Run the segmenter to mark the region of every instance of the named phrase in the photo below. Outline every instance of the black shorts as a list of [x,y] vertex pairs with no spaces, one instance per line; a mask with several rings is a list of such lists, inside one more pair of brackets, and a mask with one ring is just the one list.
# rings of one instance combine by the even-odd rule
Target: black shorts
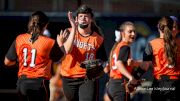
[[110,79],[107,86],[107,93],[111,100],[114,101],[129,101],[130,99],[130,97],[128,93],[126,93],[124,79]]
[[96,84],[95,86],[96,82],[95,84],[96,81],[92,80],[88,80],[87,78],[87,80],[83,78],[70,78],[62,77],[63,85],[64,94],[67,100],[68,101],[96,101]]
[[19,100],[22,101],[49,101],[50,90],[49,89],[49,80],[45,80],[44,78],[28,78],[25,76],[23,76],[19,78],[17,82],[17,89],[19,97]]

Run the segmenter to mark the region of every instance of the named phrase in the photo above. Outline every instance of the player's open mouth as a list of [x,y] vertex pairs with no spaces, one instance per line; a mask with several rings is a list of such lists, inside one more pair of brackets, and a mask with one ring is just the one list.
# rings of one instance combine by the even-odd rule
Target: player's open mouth
[[129,37],[133,40],[136,38],[134,37]]

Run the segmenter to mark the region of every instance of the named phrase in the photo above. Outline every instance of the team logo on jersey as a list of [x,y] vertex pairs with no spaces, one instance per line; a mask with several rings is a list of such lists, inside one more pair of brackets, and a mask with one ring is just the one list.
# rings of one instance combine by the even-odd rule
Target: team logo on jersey
[[75,40],[74,43],[75,46],[79,48],[80,48],[87,50],[95,50],[95,46],[87,42],[83,42],[79,40]]

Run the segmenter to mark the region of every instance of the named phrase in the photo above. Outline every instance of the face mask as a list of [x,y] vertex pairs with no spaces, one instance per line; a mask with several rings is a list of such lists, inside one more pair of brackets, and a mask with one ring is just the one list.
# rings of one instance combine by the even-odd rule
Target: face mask
[[87,25],[81,24],[79,24],[79,27],[83,29],[87,28],[88,27],[88,23]]

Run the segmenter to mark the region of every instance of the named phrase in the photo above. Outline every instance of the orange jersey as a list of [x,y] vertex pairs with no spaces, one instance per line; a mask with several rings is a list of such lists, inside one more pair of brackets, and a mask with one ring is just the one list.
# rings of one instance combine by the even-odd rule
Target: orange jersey
[[101,45],[103,41],[103,37],[102,37],[95,32],[94,32],[89,36],[85,37],[81,35],[77,30],[74,38],[73,47],[71,53],[67,54],[66,55],[64,59],[62,61],[61,70],[60,68],[61,75],[67,77],[72,78],[76,78],[85,77],[86,71],[86,70],[80,67],[80,63],[86,60],[95,59],[96,59],[96,52],[99,48]]
[[[117,79],[121,79],[122,78],[122,74],[120,72],[117,68],[118,68],[115,63],[118,61],[118,58],[121,47],[126,46],[128,46],[128,44],[122,41],[119,43],[118,44],[114,50],[113,51],[113,56],[110,58],[112,58],[111,61],[110,74],[110,78]],[[125,65],[127,70],[131,73],[132,69],[131,67]],[[130,58],[130,53],[129,56]],[[121,68],[120,66],[119,68]]]
[[160,75],[178,76],[180,75],[180,63],[179,65],[180,57],[180,43],[179,45],[180,40],[176,40],[178,47],[177,56],[176,67],[172,68],[168,68],[167,65],[168,65],[168,61],[165,55],[164,48],[164,40],[160,38],[156,38],[158,39],[155,39],[151,41],[150,42],[151,48],[152,46],[153,56],[153,62],[152,60],[154,68],[154,74],[153,72],[155,78],[157,79],[161,76]]
[[51,77],[50,68],[51,70],[51,65],[52,61],[49,58],[49,56],[51,49],[53,46],[55,42],[54,40],[44,36],[39,36],[38,38],[33,44],[29,41],[31,37],[31,34],[21,34],[16,38],[16,42],[15,47],[16,47],[16,51],[19,61],[19,69],[18,76],[25,75],[28,77],[26,78],[31,78],[44,77],[48,79]]

